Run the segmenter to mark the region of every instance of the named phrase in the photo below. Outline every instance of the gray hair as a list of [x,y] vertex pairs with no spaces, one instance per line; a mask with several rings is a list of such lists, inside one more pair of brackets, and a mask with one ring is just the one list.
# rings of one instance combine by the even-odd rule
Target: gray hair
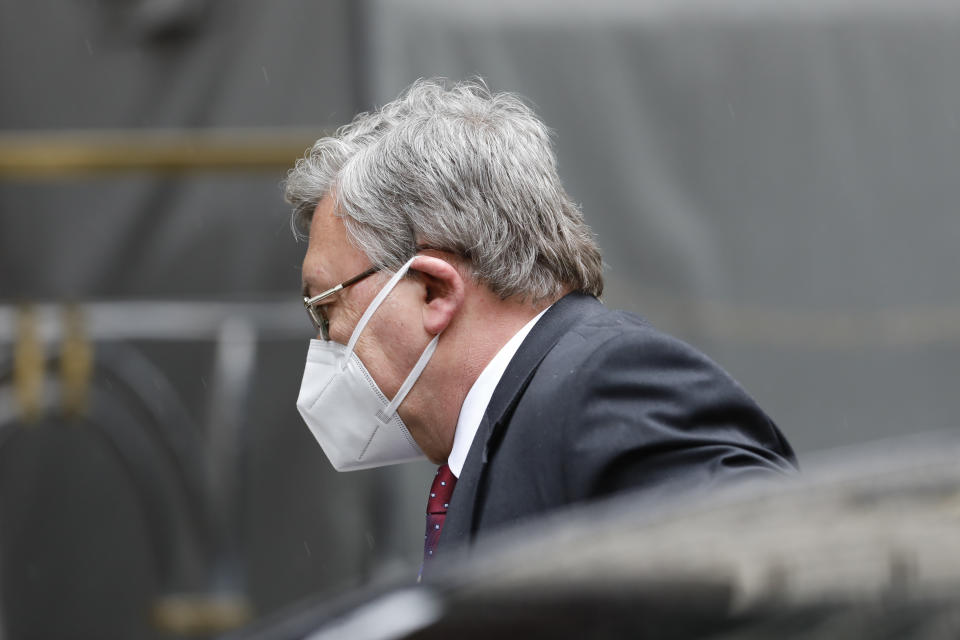
[[287,174],[284,196],[294,208],[292,223],[296,234],[302,236],[319,201],[328,194],[335,198],[335,211],[344,218],[349,238],[377,266],[395,271],[422,246],[452,252],[469,260],[475,278],[504,299],[515,295],[536,301],[555,297],[566,287],[599,296],[603,289],[601,257],[598,246],[580,211],[561,186],[547,128],[515,94],[491,92],[481,80],[458,83],[446,89],[442,80],[418,80],[397,99],[370,113],[361,113],[331,136],[319,139]]

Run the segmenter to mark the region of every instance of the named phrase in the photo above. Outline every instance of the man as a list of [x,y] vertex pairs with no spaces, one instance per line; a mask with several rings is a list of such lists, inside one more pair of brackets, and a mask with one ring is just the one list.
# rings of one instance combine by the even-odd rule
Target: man
[[776,427],[729,376],[700,353],[630,314],[607,310],[597,299],[603,289],[601,257],[591,231],[561,185],[546,128],[526,105],[510,94],[493,94],[480,83],[461,83],[448,88],[436,81],[418,81],[396,100],[371,113],[360,114],[334,136],[319,140],[289,174],[285,194],[294,208],[294,225],[310,234],[303,266],[304,300],[319,335],[310,348],[297,407],[337,470],[358,469],[426,457],[440,466],[429,501],[427,559],[436,551],[441,530],[443,547],[467,543],[486,532],[544,512],[628,489],[655,496],[708,487],[752,475],[791,472],[795,455]]

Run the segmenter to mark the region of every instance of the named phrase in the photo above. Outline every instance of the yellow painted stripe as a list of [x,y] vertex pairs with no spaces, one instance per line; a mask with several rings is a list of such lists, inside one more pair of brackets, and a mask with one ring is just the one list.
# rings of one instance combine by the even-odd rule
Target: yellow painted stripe
[[289,168],[317,138],[327,134],[329,130],[318,128],[156,130],[76,130],[0,133],[0,179],[43,179],[126,172],[258,171],[275,172]]

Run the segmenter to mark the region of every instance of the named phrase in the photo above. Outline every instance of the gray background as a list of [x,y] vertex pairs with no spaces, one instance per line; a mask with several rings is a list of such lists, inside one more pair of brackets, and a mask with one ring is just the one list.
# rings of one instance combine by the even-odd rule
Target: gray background
[[[815,2],[494,0],[478,3],[425,0],[346,2],[0,0],[0,125],[5,131],[188,127],[299,127],[329,129],[394,96],[417,77],[482,75],[492,87],[524,95],[555,132],[561,175],[598,235],[607,265],[607,304],[636,311],[707,352],[738,378],[776,420],[800,454],[907,432],[957,427],[953,400],[960,372],[960,294],[955,247],[960,239],[960,11],[947,2]],[[163,593],[219,590],[246,595],[259,615],[310,593],[336,593],[397,562],[414,572],[421,539],[423,497],[430,470],[424,465],[349,474],[333,472],[294,409],[309,329],[273,337],[258,344],[254,377],[236,429],[243,453],[226,572],[209,572],[200,560],[217,554],[176,527],[159,532],[144,515],[143,492],[92,423],[75,428],[52,415],[30,428],[7,421],[0,444],[0,623],[9,637],[150,635],[149,607]],[[132,174],[0,181],[0,304],[96,300],[277,301],[276,313],[305,324],[296,297],[303,246],[293,242],[280,192],[280,173]],[[215,349],[207,340],[138,340],[132,345],[152,363],[190,417],[164,428],[201,437],[211,419],[211,381]],[[8,313],[0,327],[0,385],[7,385],[16,327]],[[163,517],[189,521],[189,507],[174,495]],[[177,474],[159,464],[154,483],[176,483]],[[157,539],[180,551],[158,563]]]

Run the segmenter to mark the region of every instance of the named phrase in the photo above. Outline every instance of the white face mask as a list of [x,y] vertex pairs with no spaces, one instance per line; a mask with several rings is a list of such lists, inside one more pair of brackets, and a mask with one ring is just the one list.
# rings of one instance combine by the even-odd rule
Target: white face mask
[[413,258],[396,272],[374,299],[361,317],[346,346],[331,341],[311,340],[297,405],[299,412],[336,470],[348,471],[408,462],[425,458],[396,411],[428,363],[437,345],[439,333],[428,345],[392,401],[388,401],[354,351],[355,344],[373,314],[407,271]]

